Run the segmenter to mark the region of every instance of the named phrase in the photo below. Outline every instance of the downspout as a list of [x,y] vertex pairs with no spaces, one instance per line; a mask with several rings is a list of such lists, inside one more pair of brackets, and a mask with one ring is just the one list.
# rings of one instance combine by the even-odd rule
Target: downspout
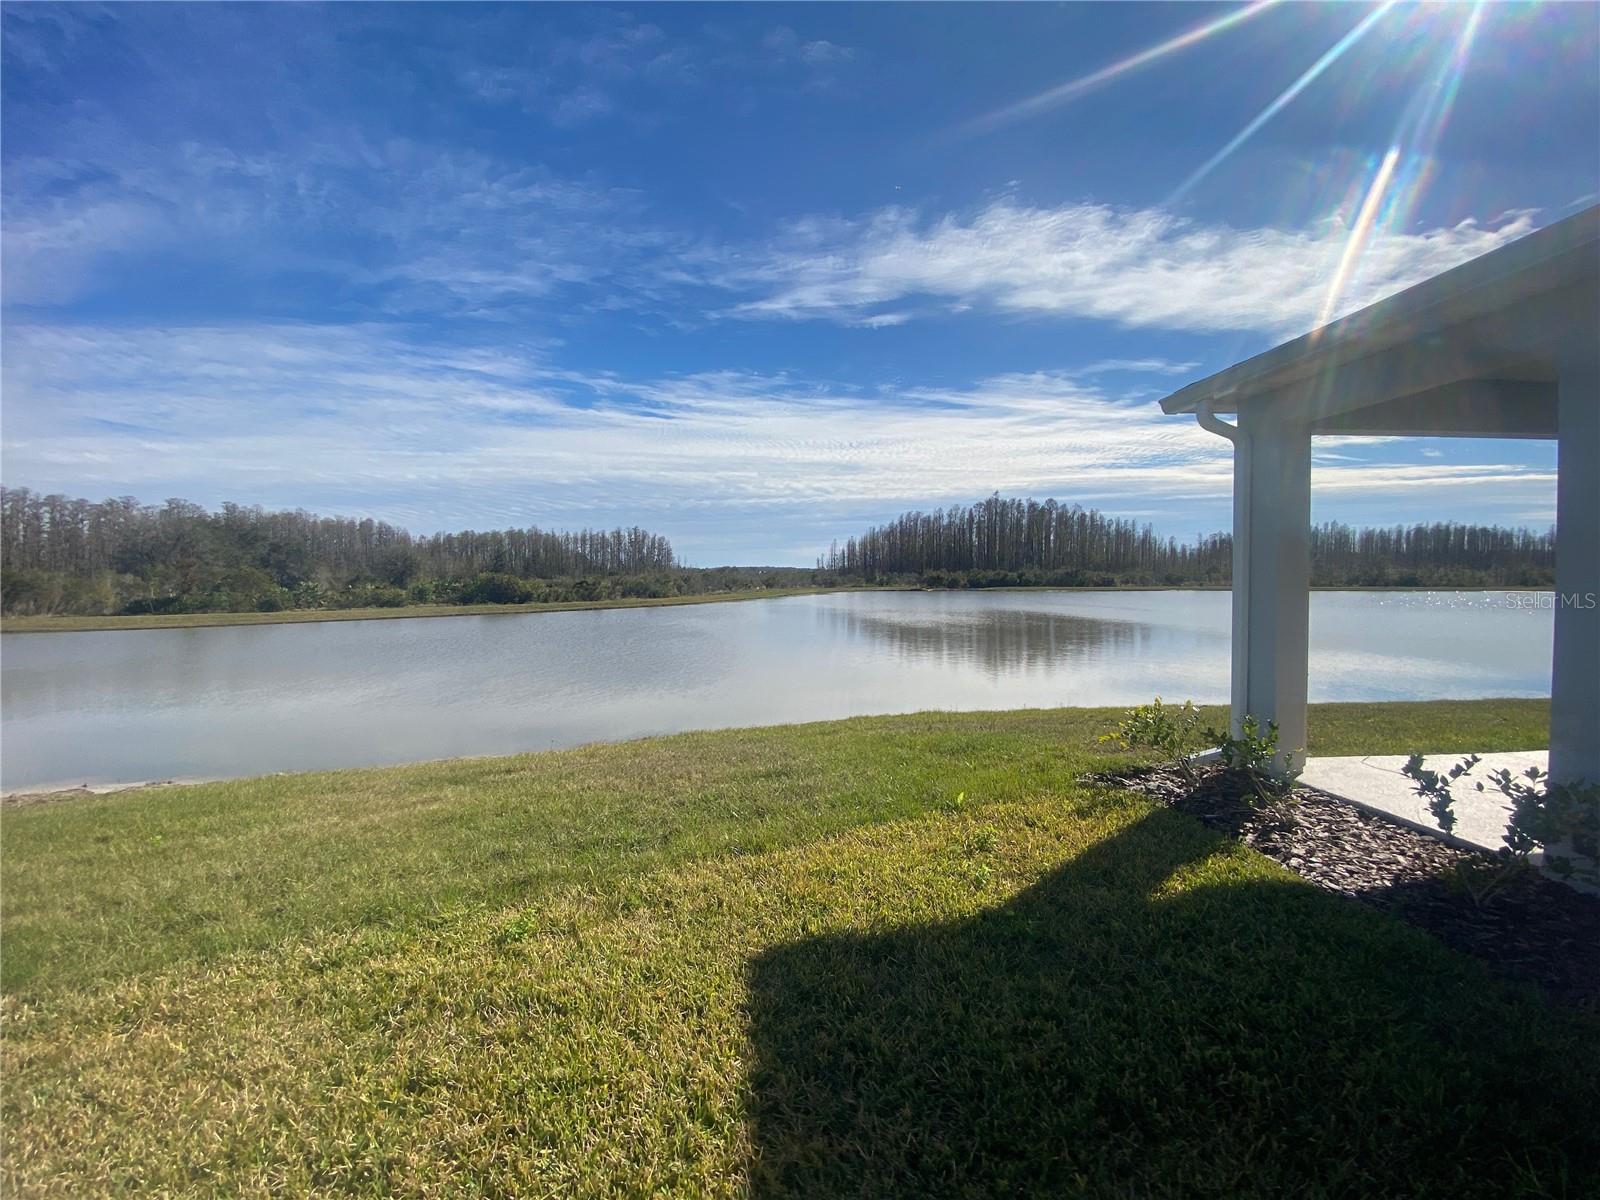
[[1242,719],[1248,705],[1249,560],[1250,548],[1250,436],[1237,425],[1223,422],[1214,413],[1215,397],[1207,397],[1196,409],[1196,419],[1201,428],[1225,438],[1232,444],[1234,453],[1232,547],[1232,667],[1230,721],[1233,736],[1240,737]]

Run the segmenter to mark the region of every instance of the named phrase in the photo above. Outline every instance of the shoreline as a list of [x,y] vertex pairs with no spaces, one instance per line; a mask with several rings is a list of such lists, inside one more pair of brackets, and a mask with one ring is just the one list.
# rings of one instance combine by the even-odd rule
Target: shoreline
[[[726,603],[857,592],[1004,593],[1043,592],[1094,593],[1131,592],[1229,592],[1231,584],[1089,586],[1010,586],[983,588],[935,588],[909,584],[761,589],[681,596],[498,605],[417,605],[383,608],[281,610],[276,612],[232,612],[90,616],[58,615],[0,618],[0,635],[160,630],[472,616],[503,616]],[[1448,592],[1552,593],[1554,588],[1475,585],[1452,587],[1397,586],[1312,586],[1311,592],[1405,593]]]
[[[0,812],[76,800],[126,795],[160,789],[291,779],[319,775],[399,771],[430,766],[449,766],[609,747],[620,747],[650,741],[702,736],[757,734],[765,731],[930,717],[998,717],[1019,715],[1105,713],[1108,720],[1124,712],[1127,705],[1024,706],[998,709],[926,709],[903,712],[888,712],[760,725],[719,726],[639,734],[635,736],[489,753],[449,755],[384,763],[290,769],[232,776],[182,776],[163,779],[70,784],[34,784],[0,790]],[[1408,711],[1489,705],[1518,706],[1549,704],[1549,697],[1493,696],[1412,700],[1352,700],[1311,702],[1310,710],[1327,712],[1400,707]],[[1227,719],[1227,701],[1197,704],[1197,708],[1219,721]]]
[[99,632],[315,623],[348,621],[416,619],[463,616],[500,616],[740,602],[852,591],[916,590],[907,588],[857,586],[760,589],[668,597],[650,597],[604,600],[465,605],[433,604],[378,608],[280,610],[276,612],[232,612],[87,616],[62,615],[14,617],[0,620],[0,634],[37,634],[67,632]]
[[[81,799],[94,798],[167,787],[185,787],[228,781],[221,777],[182,777],[168,779],[59,786],[33,785],[18,789],[0,790],[0,809],[14,809]],[[239,778],[259,778],[247,776]]]

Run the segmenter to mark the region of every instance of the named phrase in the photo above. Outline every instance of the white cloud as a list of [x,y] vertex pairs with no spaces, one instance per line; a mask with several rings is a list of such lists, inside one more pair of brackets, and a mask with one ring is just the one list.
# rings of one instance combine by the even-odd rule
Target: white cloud
[[277,274],[291,270],[329,277],[370,312],[458,315],[542,300],[561,290],[611,282],[637,306],[661,296],[667,262],[694,262],[694,245],[648,223],[639,194],[586,179],[562,178],[539,166],[511,166],[483,155],[396,139],[330,138],[297,151],[244,154],[190,144],[158,161],[133,151],[87,160],[18,159],[8,164],[3,230],[5,299],[9,305],[63,305],[116,281],[129,262],[150,254],[193,260],[234,274],[244,297]]
[[[141,256],[160,255],[231,275],[236,295],[258,295],[261,283],[290,272],[331,277],[348,303],[369,315],[516,318],[521,305],[558,305],[561,319],[596,310],[651,311],[673,324],[709,320],[720,314],[750,319],[820,319],[877,329],[926,317],[1002,313],[1048,319],[1087,318],[1129,327],[1289,334],[1309,327],[1323,307],[1347,240],[1339,218],[1298,229],[1240,228],[1186,220],[1162,211],[1081,204],[1029,208],[1006,198],[970,214],[925,218],[911,210],[889,207],[856,219],[807,216],[768,239],[742,244],[693,233],[658,216],[640,193],[471,152],[334,129],[294,149],[245,153],[188,143],[173,153],[95,143],[76,157],[14,159],[7,164],[4,216],[5,295],[9,304],[57,305],[116,284]],[[1418,233],[1377,233],[1370,239],[1336,309],[1344,312],[1500,245],[1532,228],[1524,212],[1488,226],[1471,221]],[[608,102],[605,90],[577,87],[553,102],[573,115]],[[577,62],[592,52],[580,45],[567,52]]]
[[789,26],[778,26],[767,32],[762,44],[781,62],[796,61],[809,67],[823,69],[847,62],[858,56],[854,48],[822,39],[804,40]]
[[1174,361],[1161,358],[1141,358],[1137,359],[1112,359],[1098,360],[1074,371],[1077,376],[1120,373],[1171,375],[1183,375],[1191,373],[1201,367],[1198,361]]
[[888,312],[872,314],[860,319],[857,324],[867,328],[884,328],[896,326],[907,323],[913,319],[913,313],[903,312]]
[[[1104,320],[1123,326],[1203,331],[1246,330],[1285,333],[1309,329],[1324,307],[1349,235],[1343,222],[1334,218],[1308,229],[1235,228],[1186,220],[1163,211],[1075,203],[1053,208],[1026,207],[1001,199],[967,217],[947,215],[930,221],[905,208],[886,208],[859,220],[808,219],[798,222],[755,264],[725,278],[729,286],[764,290],[764,296],[735,306],[734,315],[749,318],[830,319],[856,323],[875,308],[925,296],[1023,314]],[[1418,233],[1379,231],[1370,239],[1334,310],[1342,314],[1484,253],[1533,229],[1525,212],[1490,226],[1471,221]]]
[[632,113],[636,90],[643,85],[690,82],[697,78],[696,49],[688,44],[670,44],[665,32],[656,24],[636,22],[624,15],[596,8],[585,13],[594,28],[585,34],[555,37],[532,53],[520,55],[515,63],[495,62],[506,47],[474,44],[453,54],[456,78],[469,95],[488,104],[516,104],[527,113],[541,115],[558,127],[571,128],[604,117]]
[[[703,562],[715,557],[763,557],[762,548],[853,532],[860,513],[877,519],[905,508],[974,500],[994,490],[1127,510],[1185,513],[1189,527],[1225,526],[1232,470],[1225,443],[1150,403],[1128,403],[1084,377],[1054,372],[999,375],[961,387],[868,388],[741,372],[714,372],[646,379],[564,370],[529,348],[417,345],[393,327],[264,325],[175,330],[11,325],[4,336],[5,476],[9,483],[78,494],[182,495],[211,504],[224,499],[377,514],[420,530],[471,525],[637,521],[660,529]],[[1318,466],[1318,491],[1371,503],[1385,496],[1462,511],[1461,505],[1547,504],[1550,471],[1505,464],[1447,467],[1351,461]]]

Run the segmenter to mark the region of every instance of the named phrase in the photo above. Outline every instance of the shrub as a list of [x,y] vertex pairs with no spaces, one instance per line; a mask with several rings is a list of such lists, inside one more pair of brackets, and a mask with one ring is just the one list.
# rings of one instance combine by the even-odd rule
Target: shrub
[[[1564,878],[1580,878],[1591,884],[1600,884],[1600,785],[1584,781],[1576,783],[1551,783],[1548,773],[1531,766],[1519,777],[1504,768],[1488,772],[1489,781],[1511,804],[1512,812],[1504,836],[1504,845],[1495,851],[1498,866],[1486,875],[1457,871],[1459,879],[1479,902],[1500,889],[1511,877],[1526,870],[1531,852],[1542,849],[1549,869]],[[1412,753],[1402,771],[1413,780],[1415,793],[1428,800],[1430,811],[1446,833],[1455,829],[1453,786],[1470,774],[1482,759],[1475,755],[1467,756],[1443,773],[1424,768],[1422,754]],[[1472,781],[1478,793],[1487,790],[1482,780]]]
[[406,592],[399,587],[371,582],[353,584],[335,598],[332,606],[340,608],[388,607],[403,607],[407,602]]
[[1207,729],[1206,737],[1217,745],[1222,763],[1229,768],[1243,773],[1249,783],[1252,795],[1260,803],[1266,805],[1281,803],[1293,791],[1302,769],[1294,763],[1299,754],[1290,754],[1286,759],[1280,758],[1279,731],[1275,721],[1268,721],[1265,734],[1261,733],[1258,719],[1253,715],[1246,715],[1241,725],[1240,734],[1236,737],[1227,732]]
[[1129,750],[1150,750],[1167,760],[1192,784],[1196,778],[1190,755],[1199,748],[1200,732],[1200,717],[1191,700],[1176,708],[1167,708],[1158,695],[1151,704],[1129,709],[1118,729],[1103,736],[1102,741],[1114,742]]
[[291,606],[298,609],[312,609],[321,607],[327,599],[324,589],[315,582],[310,580],[304,580],[295,585],[291,593]]
[[1191,701],[1185,701],[1181,707],[1169,708],[1157,696],[1152,704],[1129,709],[1120,727],[1099,739],[1104,742],[1114,742],[1129,750],[1151,750],[1169,762],[1192,787],[1199,780],[1192,754],[1206,744],[1218,747],[1221,767],[1241,773],[1248,783],[1249,797],[1259,804],[1276,804],[1286,799],[1300,776],[1300,768],[1280,760],[1278,728],[1275,722],[1269,722],[1263,734],[1254,715],[1245,717],[1239,737],[1224,731],[1200,727],[1200,715]]
[[123,606],[122,613],[127,615],[165,614],[185,612],[182,598],[174,595],[134,598]]
[[488,572],[479,575],[465,585],[459,592],[459,602],[465,604],[512,604],[529,602],[535,597],[535,589],[528,582],[506,573]]

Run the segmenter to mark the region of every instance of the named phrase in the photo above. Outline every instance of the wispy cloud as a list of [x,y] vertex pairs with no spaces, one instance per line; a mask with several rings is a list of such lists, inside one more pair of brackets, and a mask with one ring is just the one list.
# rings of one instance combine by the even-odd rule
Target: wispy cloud
[[770,29],[761,42],[775,67],[800,72],[802,88],[807,91],[826,92],[839,88],[844,81],[846,70],[860,58],[860,51],[853,47],[823,39],[806,39],[789,26],[781,25]]
[[885,312],[872,314],[862,317],[855,323],[867,328],[887,328],[905,324],[913,320],[913,314],[905,311],[899,312]]
[[641,306],[659,296],[670,281],[668,266],[693,261],[693,241],[650,222],[639,194],[588,179],[560,178],[541,166],[515,166],[484,155],[391,138],[380,143],[332,134],[324,141],[290,151],[237,152],[194,145],[157,159],[130,152],[76,160],[16,159],[8,164],[3,219],[5,300],[10,305],[64,305],[119,281],[152,255],[174,262],[193,261],[234,277],[241,301],[257,303],[270,292],[262,283],[291,272],[326,277],[354,309],[371,315],[426,312],[432,315],[515,315],[516,305],[606,283]]
[[762,44],[781,60],[791,60],[818,67],[853,60],[857,53],[853,48],[822,39],[803,40],[790,26],[776,26],[765,35]]
[[1159,358],[1141,358],[1137,359],[1110,359],[1098,360],[1078,369],[1075,373],[1082,376],[1119,373],[1166,375],[1184,375],[1195,371],[1201,365],[1196,361],[1175,361]]
[[525,112],[543,116],[557,127],[572,128],[608,116],[643,117],[637,102],[648,88],[696,82],[702,64],[698,46],[672,40],[658,25],[597,8],[586,13],[593,28],[583,36],[565,35],[554,38],[531,54],[519,53],[515,61],[499,61],[509,48],[480,42],[454,52],[456,75],[467,95],[488,104],[515,104]]
[[[1100,504],[1114,510],[1209,506],[1223,525],[1232,471],[1224,442],[1079,375],[1054,372],[1002,374],[959,387],[878,388],[730,370],[648,378],[564,369],[536,347],[419,345],[403,331],[378,324],[336,328],[280,325],[175,330],[12,326],[5,331],[6,478],[21,484],[79,492],[240,500],[372,512],[423,530],[455,525],[638,519],[660,527],[699,557],[814,539],[817,548],[857,514],[887,515],[901,508],[975,498],[994,490]],[[1548,499],[1550,472],[1506,464],[1437,466],[1353,461],[1319,465],[1316,486],[1333,494],[1423,496],[1443,505],[1492,493],[1497,502],[1536,506]]]
[[477,40],[450,53],[457,79],[467,96],[490,105],[510,104],[566,130],[609,117],[650,125],[661,119],[660,102],[667,89],[713,83],[731,86],[762,72],[780,71],[797,80],[803,92],[825,92],[837,89],[861,54],[856,48],[824,39],[804,37],[787,25],[777,26],[756,37],[713,26],[701,38],[673,38],[657,24],[599,8],[586,13],[592,28],[585,36],[558,36],[529,55],[519,46],[513,59],[506,59],[508,48]]
[[[348,315],[518,318],[525,306],[542,304],[565,320],[585,311],[653,310],[673,324],[720,318],[822,320],[879,329],[936,314],[1097,320],[1132,328],[1284,334],[1305,330],[1325,311],[1335,278],[1342,282],[1335,316],[1494,248],[1532,229],[1531,214],[1371,236],[1360,256],[1347,255],[1349,213],[1298,227],[1238,227],[1181,218],[1166,211],[1085,204],[1030,206],[1005,198],[971,212],[931,215],[893,206],[853,218],[810,216],[750,239],[694,233],[634,191],[476,152],[330,127],[315,139],[247,152],[194,142],[161,154],[99,138],[70,155],[9,159],[4,197],[4,286],[9,305],[59,306],[136,275],[153,255],[230,275],[241,303],[271,297],[270,281],[291,273],[329,278]],[[565,53],[580,59],[602,52],[578,46]],[[562,103],[590,102],[571,92]]]
[[[727,280],[730,286],[753,288],[765,283],[765,294],[731,309],[736,317],[858,321],[879,307],[929,297],[1019,314],[1105,320],[1121,326],[1203,331],[1248,330],[1282,333],[1307,330],[1321,313],[1348,239],[1345,221],[1336,217],[1302,229],[1238,228],[1187,220],[1158,209],[1124,209],[1088,204],[1030,208],[1002,199],[971,214],[927,218],[904,208],[886,208],[858,220],[797,221],[760,261]],[[1373,236],[1343,289],[1340,315],[1483,253],[1533,229],[1529,214],[1518,214],[1493,225],[1467,221],[1418,233],[1384,232]]]

